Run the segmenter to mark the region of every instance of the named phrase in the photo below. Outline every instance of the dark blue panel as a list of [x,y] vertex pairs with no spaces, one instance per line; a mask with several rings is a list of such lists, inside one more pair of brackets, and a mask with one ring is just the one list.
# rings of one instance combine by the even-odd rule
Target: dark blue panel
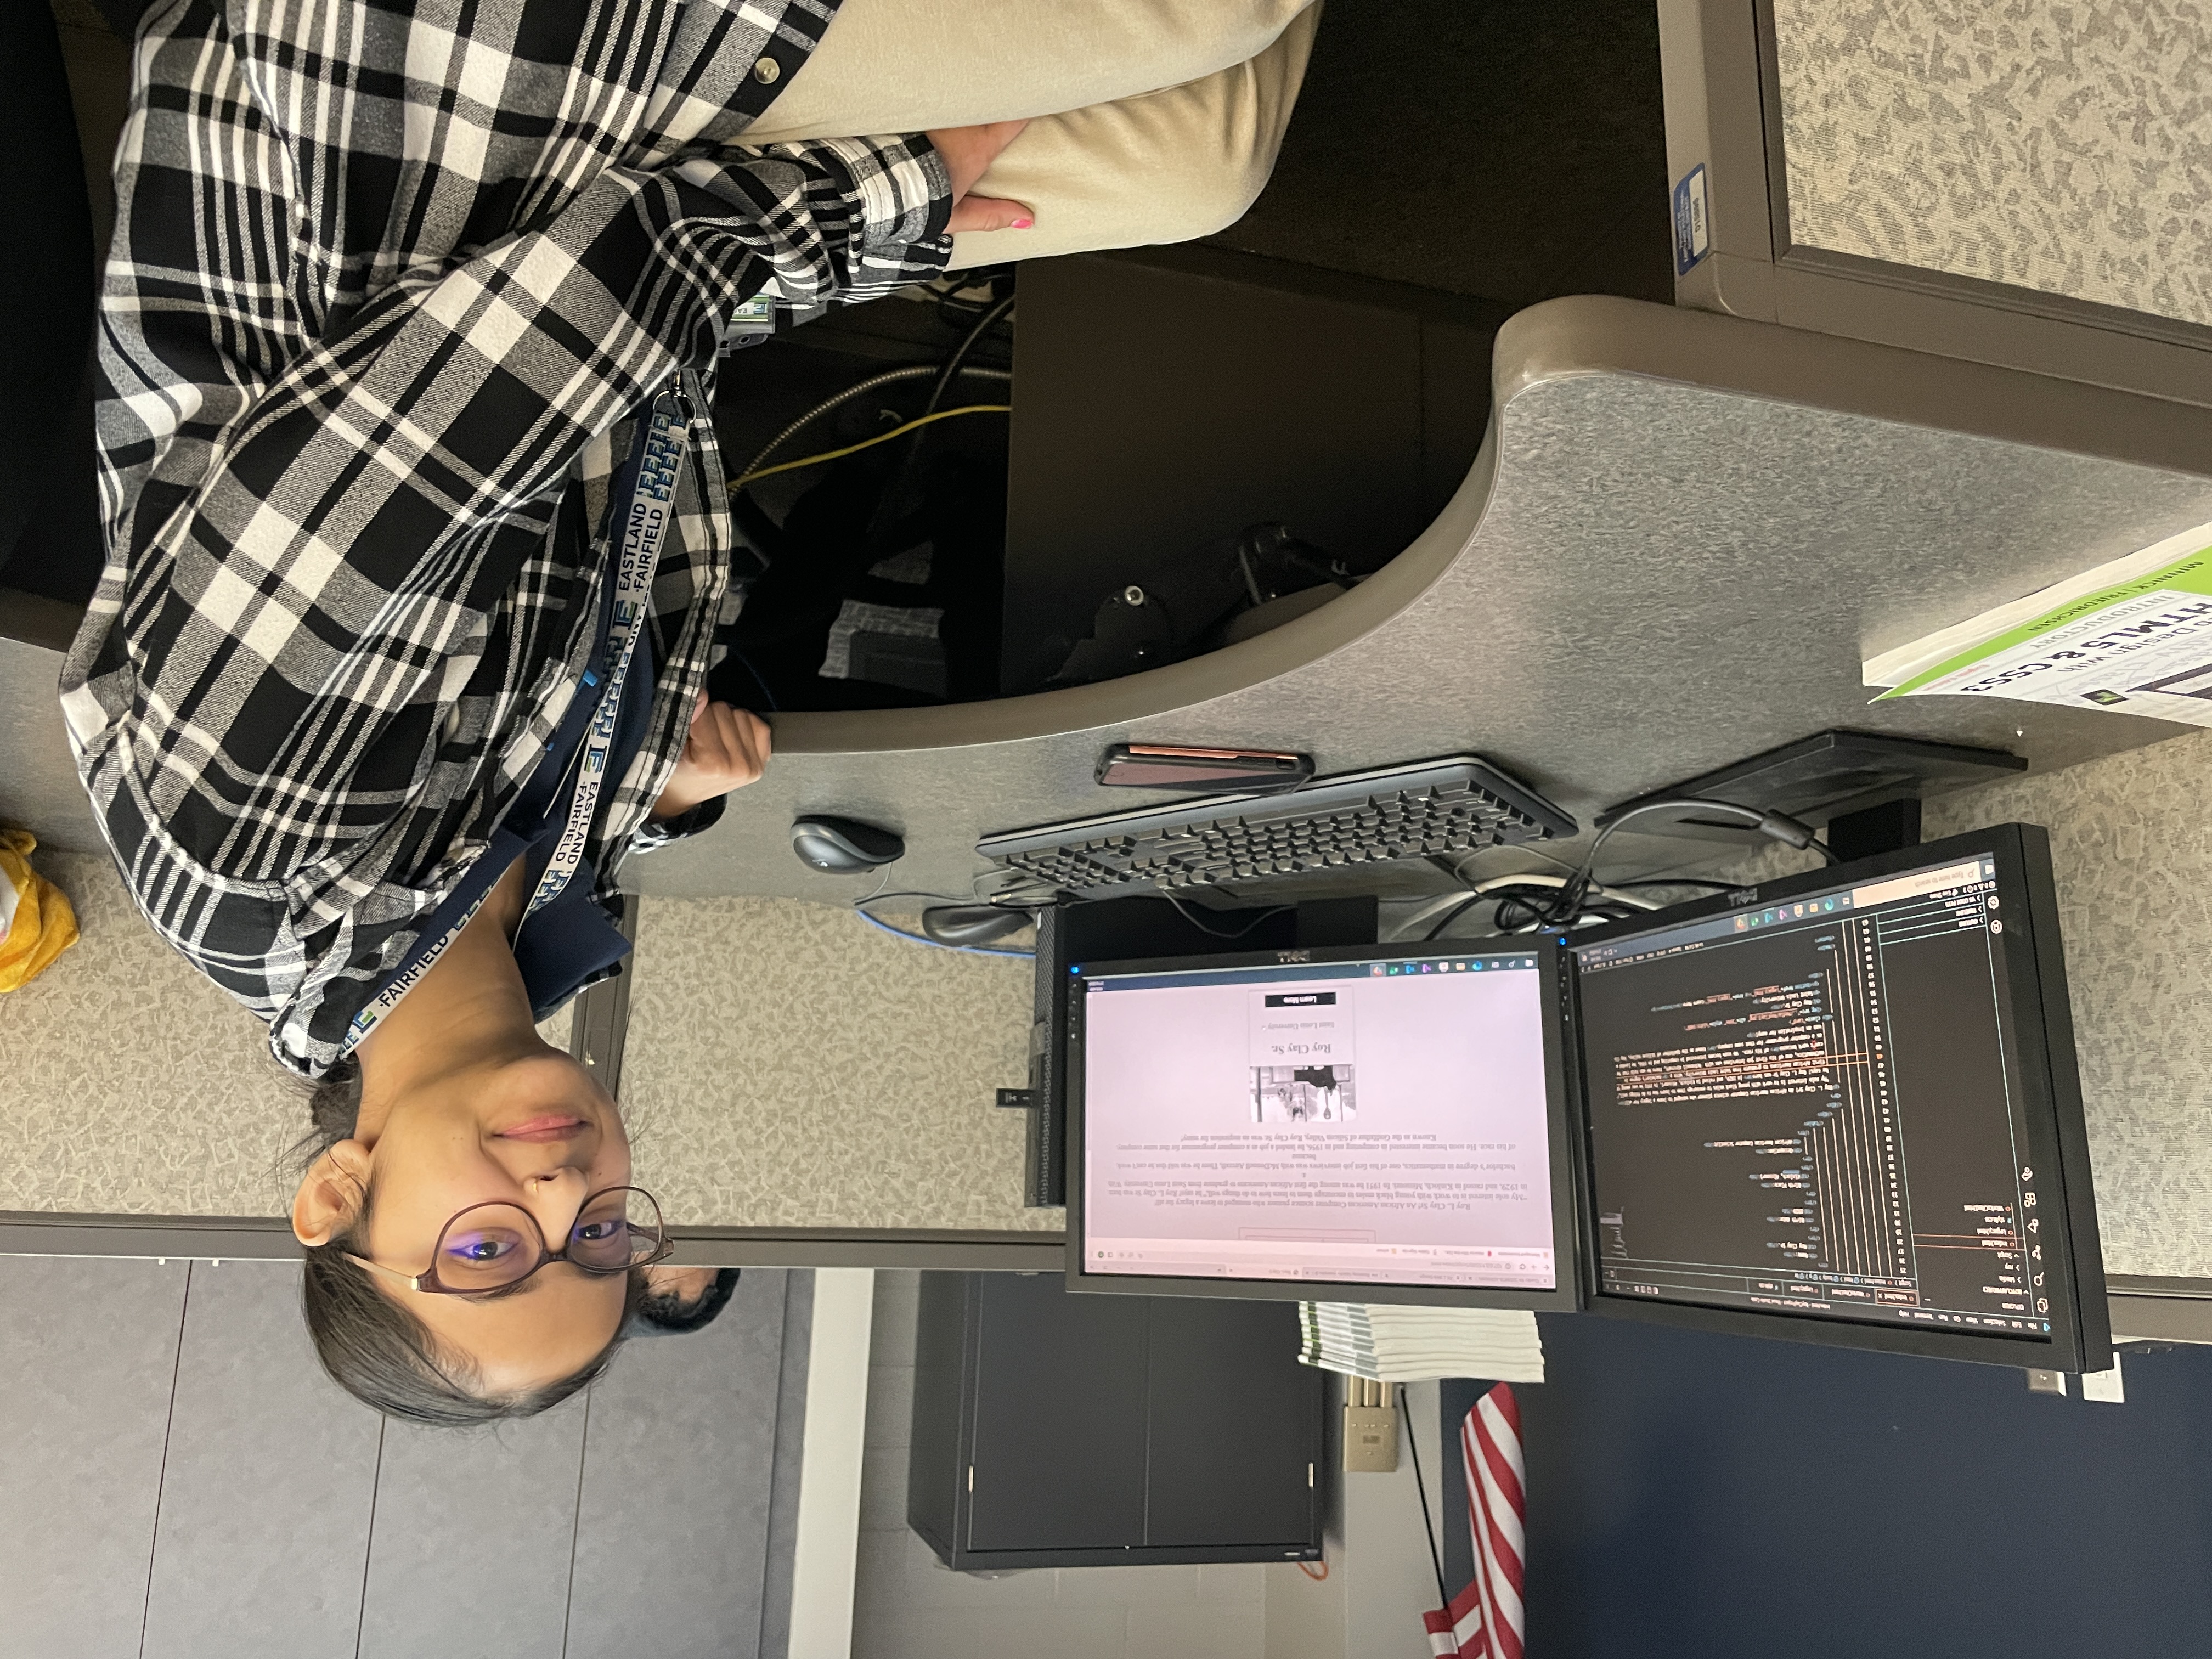
[[[2017,1370],[1675,1330],[1581,1315],[1543,1317],[1548,1382],[1519,1386],[1529,1482],[1528,1651],[1545,1659],[1681,1654],[1705,1659],[1863,1659],[1868,1653],[1943,1655],[1948,1659],[2072,1659],[2085,1652],[2212,1655],[2212,1348],[2126,1356],[2124,1406],[2030,1395]],[[1454,1449],[1442,1504],[1453,1588],[1467,1577],[1466,1514]],[[1443,1400],[1448,1448],[1481,1384],[1446,1383]]]

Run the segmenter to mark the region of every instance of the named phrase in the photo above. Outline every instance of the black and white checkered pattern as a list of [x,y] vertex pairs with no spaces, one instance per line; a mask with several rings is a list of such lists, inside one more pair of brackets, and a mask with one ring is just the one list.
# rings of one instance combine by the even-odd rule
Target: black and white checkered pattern
[[737,140],[820,40],[834,0],[168,0],[141,26],[130,116],[116,161],[119,218],[105,282],[98,425],[110,559],[61,685],[80,770],[127,881],[157,932],[271,1025],[271,1049],[291,1069],[319,1075],[344,1051],[350,1019],[485,845],[573,695],[607,573],[606,486],[643,403],[680,374],[697,412],[672,535],[654,587],[657,683],[646,748],[605,804],[589,848],[605,898],[680,750],[726,592],[733,532],[708,410],[720,332],[733,307],[770,286],[792,309],[870,298],[942,268],[950,198],[943,162],[919,136],[742,148]]

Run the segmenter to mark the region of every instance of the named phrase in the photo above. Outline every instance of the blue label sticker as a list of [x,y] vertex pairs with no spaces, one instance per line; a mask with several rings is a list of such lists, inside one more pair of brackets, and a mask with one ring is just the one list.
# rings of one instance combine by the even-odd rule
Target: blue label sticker
[[1710,216],[1705,165],[1699,163],[1674,186],[1673,203],[1676,270],[1678,276],[1687,274],[1711,252]]

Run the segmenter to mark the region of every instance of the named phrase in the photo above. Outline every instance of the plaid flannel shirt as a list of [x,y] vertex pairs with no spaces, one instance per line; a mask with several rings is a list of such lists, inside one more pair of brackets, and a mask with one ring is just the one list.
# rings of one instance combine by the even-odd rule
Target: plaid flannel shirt
[[653,592],[656,684],[644,750],[602,803],[588,847],[604,904],[677,760],[722,617],[733,537],[708,410],[717,352],[732,309],[765,289],[790,310],[873,297],[943,266],[950,182],[934,149],[915,135],[743,148],[736,141],[819,41],[836,0],[167,0],[140,27],[130,113],[115,164],[119,215],[102,299],[98,428],[108,562],[62,678],[62,702],[81,775],[131,890],[161,936],[270,1024],[271,1050],[288,1068],[319,1076],[348,1049],[352,1019],[484,848],[574,695],[607,579],[606,487],[643,404],[680,374],[694,408],[693,443]]

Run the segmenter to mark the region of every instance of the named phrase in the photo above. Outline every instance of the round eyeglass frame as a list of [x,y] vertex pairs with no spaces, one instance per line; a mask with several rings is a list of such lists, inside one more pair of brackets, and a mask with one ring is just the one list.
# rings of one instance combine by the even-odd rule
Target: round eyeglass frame
[[[593,1278],[611,1278],[665,1260],[675,1249],[674,1241],[668,1237],[657,1199],[646,1189],[630,1185],[599,1188],[586,1194],[578,1206],[575,1220],[570,1224],[570,1235],[592,1202],[611,1193],[635,1193],[652,1208],[654,1249],[650,1254],[616,1267],[595,1267],[569,1259],[567,1242],[556,1251],[547,1243],[542,1225],[526,1206],[510,1200],[489,1200],[465,1207],[449,1218],[437,1237],[429,1267],[422,1274],[413,1274],[345,1252],[348,1261],[398,1279],[421,1293],[476,1296],[511,1291],[555,1261],[566,1261],[579,1272]],[[529,1220],[538,1242],[538,1259],[527,1271],[498,1285],[457,1287],[441,1283],[437,1271],[447,1236],[469,1213],[492,1207],[519,1211]]]

